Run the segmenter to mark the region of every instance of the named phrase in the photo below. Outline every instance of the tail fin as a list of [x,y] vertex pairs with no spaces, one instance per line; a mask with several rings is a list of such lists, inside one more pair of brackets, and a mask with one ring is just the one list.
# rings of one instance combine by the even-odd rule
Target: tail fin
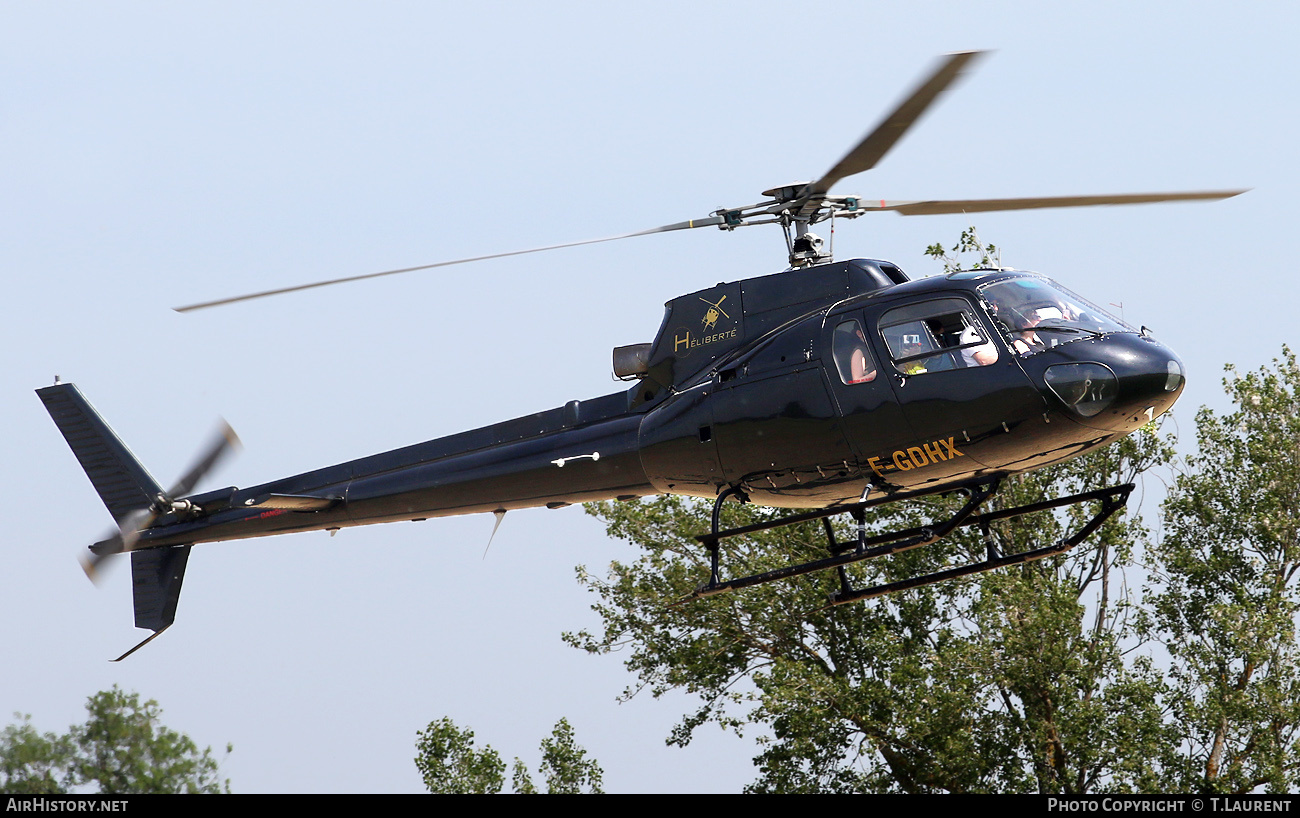
[[66,383],[38,389],[37,393],[115,521],[121,524],[133,513],[148,507],[163,490],[86,400],[74,384]]
[[[66,383],[35,390],[119,527],[134,527],[141,517],[153,518],[144,513],[164,491],[116,435],[73,384]],[[131,551],[133,600],[136,626],[155,632],[115,661],[121,661],[167,629],[174,620],[190,545]],[[116,534],[116,544],[120,547],[123,535]]]
[[150,642],[171,626],[174,620],[184,574],[191,546],[182,545],[131,552],[133,597],[136,627],[154,631],[151,635],[113,661],[120,662]]
[[161,631],[173,623],[182,582],[191,546],[183,545],[137,551],[131,553],[135,622],[137,628]]

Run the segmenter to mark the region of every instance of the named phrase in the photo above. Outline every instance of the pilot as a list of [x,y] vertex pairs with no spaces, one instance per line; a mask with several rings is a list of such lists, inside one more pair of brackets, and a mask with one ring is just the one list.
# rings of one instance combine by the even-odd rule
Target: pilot
[[1023,314],[1019,311],[1014,309],[1007,310],[1012,318],[1013,332],[1012,347],[1014,351],[1021,355],[1039,351],[1047,346],[1037,334],[1035,329],[1043,319],[1040,308],[1027,309]]
[[1024,342],[1027,351],[1036,351],[1041,348],[1054,346],[1062,341],[1055,333],[1044,333],[1045,337],[1040,336],[1035,329],[1040,326],[1061,326],[1071,315],[1069,308],[1062,304],[1053,302],[1036,307],[1027,313],[1026,320],[1022,326],[1026,329],[1020,333],[1020,340]]

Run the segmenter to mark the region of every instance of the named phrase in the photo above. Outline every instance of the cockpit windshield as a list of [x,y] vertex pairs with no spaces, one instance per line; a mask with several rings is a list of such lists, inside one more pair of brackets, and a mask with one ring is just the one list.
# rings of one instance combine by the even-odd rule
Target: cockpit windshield
[[1135,330],[1079,296],[1052,282],[1037,277],[1018,277],[985,286],[980,290],[992,317],[1008,335],[1016,352],[1026,354],[1082,338]]

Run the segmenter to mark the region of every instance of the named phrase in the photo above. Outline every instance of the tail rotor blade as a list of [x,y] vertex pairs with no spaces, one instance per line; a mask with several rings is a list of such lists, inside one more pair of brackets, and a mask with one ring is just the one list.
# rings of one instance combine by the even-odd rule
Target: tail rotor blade
[[90,554],[82,556],[81,563],[83,570],[92,583],[98,584],[107,568],[113,562],[112,558],[122,553],[129,552],[138,540],[142,531],[150,527],[158,516],[157,510],[150,507],[135,511],[122,520],[119,530],[111,532],[109,536],[89,547]]
[[228,423],[222,420],[217,431],[201,455],[186,473],[173,486],[168,493],[168,498],[176,498],[189,494],[193,488],[230,450],[238,448],[240,441],[233,429]]
[[228,452],[239,446],[239,439],[229,424],[222,420],[215,434],[194,463],[167,493],[159,495],[153,504],[131,512],[120,521],[119,529],[110,533],[107,537],[89,547],[90,554],[82,556],[81,563],[83,570],[93,583],[98,584],[116,555],[131,552],[145,530],[149,529],[162,514],[170,510],[170,501],[188,494],[206,474],[212,470]]
[[[102,541],[90,547],[92,551],[88,554],[83,554],[79,562],[88,579],[94,584],[98,585],[103,578],[105,570],[110,562],[110,558],[123,551],[120,534],[115,540]],[[93,549],[101,548],[113,548],[102,552]]]

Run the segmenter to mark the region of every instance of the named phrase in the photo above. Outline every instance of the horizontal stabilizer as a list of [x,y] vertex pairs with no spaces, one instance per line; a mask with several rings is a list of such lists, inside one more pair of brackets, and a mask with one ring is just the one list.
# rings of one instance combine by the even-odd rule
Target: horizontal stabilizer
[[343,501],[339,498],[302,495],[276,494],[272,493],[243,500],[239,505],[244,508],[253,508],[274,509],[296,511],[318,511],[328,509],[337,505]]
[[85,399],[74,384],[66,383],[38,389],[37,393],[112,516],[121,525],[133,513],[150,506],[162,489],[148,472]]

